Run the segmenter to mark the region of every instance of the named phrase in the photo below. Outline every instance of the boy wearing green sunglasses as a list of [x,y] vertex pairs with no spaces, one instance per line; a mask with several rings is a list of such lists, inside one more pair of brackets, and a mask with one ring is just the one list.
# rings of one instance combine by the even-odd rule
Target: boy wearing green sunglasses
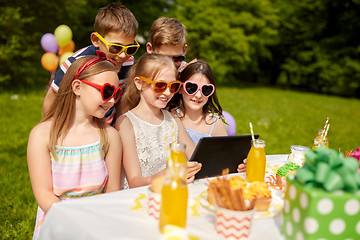
[[173,61],[178,69],[186,63],[184,61],[187,49],[186,38],[186,28],[177,18],[160,17],[153,22],[150,32],[150,41],[146,45],[146,49],[149,54],[153,53],[165,55],[169,56]]
[[[96,16],[94,26],[94,31],[90,37],[92,45],[81,49],[76,52],[64,62],[62,64],[57,72],[49,90],[44,100],[42,110],[45,115],[53,103],[63,77],[67,70],[74,61],[82,56],[91,55],[96,55],[96,50],[99,50],[105,53],[107,57],[111,59],[115,63],[118,70],[118,74],[120,85],[124,82],[128,70],[134,63],[134,59],[133,55],[136,53],[140,46],[135,39],[138,29],[138,23],[131,11],[124,6],[117,3],[112,3],[100,9]],[[105,115],[106,120],[110,125],[114,119],[115,113],[115,105]]]

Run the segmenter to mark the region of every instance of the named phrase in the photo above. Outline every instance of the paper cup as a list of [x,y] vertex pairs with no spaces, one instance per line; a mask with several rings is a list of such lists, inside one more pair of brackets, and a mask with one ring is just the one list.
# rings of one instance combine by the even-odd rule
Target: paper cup
[[240,240],[247,239],[250,233],[251,223],[252,225],[252,219],[255,211],[254,209],[247,211],[238,211],[230,210],[223,208],[216,208],[216,231],[219,237],[219,238],[229,240]]
[[150,217],[156,220],[159,220],[160,210],[161,195],[160,193],[156,193],[148,189],[148,213]]

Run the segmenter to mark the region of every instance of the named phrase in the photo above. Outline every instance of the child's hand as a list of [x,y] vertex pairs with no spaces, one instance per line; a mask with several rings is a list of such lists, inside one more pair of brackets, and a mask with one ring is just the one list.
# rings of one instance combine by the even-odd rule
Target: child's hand
[[246,167],[247,159],[244,159],[243,163],[238,165],[237,171],[240,173],[241,172],[245,172],[246,171]]
[[195,178],[195,174],[201,170],[202,164],[195,161],[190,161],[188,162],[187,163],[187,183],[191,183]]

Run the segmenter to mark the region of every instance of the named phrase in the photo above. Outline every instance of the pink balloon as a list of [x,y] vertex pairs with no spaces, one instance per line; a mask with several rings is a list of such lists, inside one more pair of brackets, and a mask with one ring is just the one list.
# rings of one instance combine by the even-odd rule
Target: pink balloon
[[54,34],[50,33],[47,33],[43,35],[41,39],[41,45],[42,47],[46,52],[57,53],[59,47],[55,37]]
[[225,120],[227,124],[227,132],[229,136],[234,136],[236,133],[236,124],[235,120],[231,114],[225,111],[222,111],[222,113],[225,118]]

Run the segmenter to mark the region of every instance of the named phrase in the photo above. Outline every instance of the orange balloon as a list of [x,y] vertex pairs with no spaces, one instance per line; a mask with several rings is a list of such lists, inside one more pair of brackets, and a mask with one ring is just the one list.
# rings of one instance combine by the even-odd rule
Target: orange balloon
[[75,49],[75,44],[73,40],[69,40],[71,41],[66,45],[64,47],[60,47],[59,50],[59,54],[60,56],[67,52],[73,52]]
[[42,57],[41,59],[41,63],[44,68],[48,71],[53,71],[57,68],[58,64],[58,58],[56,54],[50,52],[46,52]]

